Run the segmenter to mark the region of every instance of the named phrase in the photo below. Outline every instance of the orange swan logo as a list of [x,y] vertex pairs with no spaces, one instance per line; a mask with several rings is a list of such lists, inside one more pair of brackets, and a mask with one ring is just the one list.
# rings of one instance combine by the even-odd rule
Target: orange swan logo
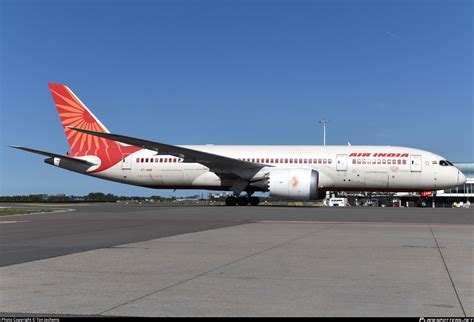
[[297,177],[295,176],[293,176],[291,182],[291,184],[292,188],[296,188],[298,186],[299,182]]

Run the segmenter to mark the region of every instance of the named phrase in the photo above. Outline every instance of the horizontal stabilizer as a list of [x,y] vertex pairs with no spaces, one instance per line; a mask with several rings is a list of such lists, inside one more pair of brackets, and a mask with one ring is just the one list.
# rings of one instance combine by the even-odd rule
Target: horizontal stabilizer
[[33,149],[25,147],[10,145],[10,147],[38,154],[50,157],[63,159],[72,161],[92,166],[95,165],[95,164],[85,160],[72,157],[53,153],[40,150]]

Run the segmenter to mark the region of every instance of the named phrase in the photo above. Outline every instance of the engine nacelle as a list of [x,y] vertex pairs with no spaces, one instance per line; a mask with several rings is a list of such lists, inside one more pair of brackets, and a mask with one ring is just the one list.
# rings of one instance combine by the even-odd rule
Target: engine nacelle
[[318,171],[305,168],[288,168],[284,169],[280,168],[276,168],[271,170],[267,176],[268,191],[269,191],[271,197],[292,200],[316,200],[324,198],[323,194],[318,193]]

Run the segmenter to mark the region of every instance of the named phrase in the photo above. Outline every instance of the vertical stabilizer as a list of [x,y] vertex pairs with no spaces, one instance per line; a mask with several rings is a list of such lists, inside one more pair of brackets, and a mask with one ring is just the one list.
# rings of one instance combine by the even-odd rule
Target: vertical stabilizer
[[97,155],[100,150],[105,150],[113,148],[119,148],[119,144],[116,142],[79,132],[70,130],[68,126],[94,131],[110,133],[108,130],[74,93],[66,86],[61,84],[51,84],[50,82],[49,87],[65,132],[72,154],[80,154],[84,155],[89,154]]

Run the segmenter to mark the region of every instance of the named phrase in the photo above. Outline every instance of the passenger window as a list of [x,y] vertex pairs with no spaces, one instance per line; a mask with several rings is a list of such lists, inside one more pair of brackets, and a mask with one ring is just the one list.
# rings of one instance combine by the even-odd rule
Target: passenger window
[[138,159],[137,157],[136,162],[139,163],[140,161],[139,157]]
[[371,159],[367,159],[367,164],[371,164]]
[[323,164],[327,164],[327,159],[323,159]]
[[377,159],[377,164],[381,164],[381,159]]
[[382,164],[386,164],[386,159],[382,159]]
[[357,164],[361,164],[361,159],[357,159]]
[[362,159],[362,164],[366,164],[366,159]]
[[332,159],[328,159],[328,164],[332,164]]
[[141,162],[143,163],[144,162],[144,158],[141,158]]
[[161,164],[163,162],[163,158],[160,158],[159,161]]
[[322,164],[322,159],[318,159],[318,164]]
[[401,165],[399,164],[401,164],[401,160],[399,158],[397,161],[397,164]]
[[151,157],[150,162],[153,163],[154,161],[153,157],[152,159]]
[[356,159],[352,159],[352,164],[356,164]]
[[285,159],[285,163],[288,163],[288,159]]
[[391,160],[389,158],[387,161],[387,164],[391,164]]
[[293,163],[293,159],[291,157],[289,160],[290,165],[291,164]]
[[406,160],[402,160],[402,162],[405,166],[406,164]]
[[312,164],[312,159],[308,159],[308,163],[311,164]]

